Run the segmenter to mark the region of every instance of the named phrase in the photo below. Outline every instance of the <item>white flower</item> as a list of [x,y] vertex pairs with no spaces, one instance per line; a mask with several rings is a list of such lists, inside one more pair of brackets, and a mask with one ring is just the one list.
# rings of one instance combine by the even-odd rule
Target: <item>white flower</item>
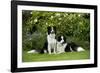
[[34,22],[37,22],[37,19],[35,19]]
[[67,13],[66,15],[68,15]]
[[56,16],[60,16],[60,13],[56,13]]
[[78,14],[79,18],[81,15],[82,14]]
[[51,16],[51,20],[53,17],[54,16]]
[[32,12],[29,13],[32,14]]
[[59,18],[60,21],[62,18]]
[[48,23],[45,24],[48,25]]
[[59,26],[61,23],[58,23]]

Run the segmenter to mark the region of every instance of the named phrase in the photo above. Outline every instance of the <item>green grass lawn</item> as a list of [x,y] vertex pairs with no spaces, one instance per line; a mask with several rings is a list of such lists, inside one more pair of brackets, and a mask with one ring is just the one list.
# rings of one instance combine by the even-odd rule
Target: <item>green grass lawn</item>
[[68,52],[60,54],[50,54],[52,55],[46,54],[38,54],[32,53],[30,54],[25,51],[23,53],[22,61],[25,62],[33,62],[46,61],[51,61],[64,60],[75,60],[88,59],[90,58],[90,52],[89,51],[79,52]]

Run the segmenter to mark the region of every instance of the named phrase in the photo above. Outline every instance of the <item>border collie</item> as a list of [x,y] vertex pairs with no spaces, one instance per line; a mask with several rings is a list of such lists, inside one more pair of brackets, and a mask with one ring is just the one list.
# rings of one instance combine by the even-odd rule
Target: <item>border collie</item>
[[49,54],[54,53],[55,55],[56,51],[56,37],[55,39],[56,35],[56,27],[54,26],[50,27],[47,27],[48,32],[47,33],[47,38],[48,48],[47,49]]
[[56,37],[55,39],[56,35],[56,27],[55,26],[49,27],[51,26],[47,27],[47,35],[46,39],[47,37],[45,44],[44,42],[44,46],[43,49],[36,49],[28,51],[27,53],[50,53],[48,54],[54,53],[55,55],[56,51],[56,44],[57,46],[56,41]]
[[57,40],[57,53],[59,53],[70,52],[77,51],[75,52],[85,51],[82,47],[73,42],[69,43],[66,42],[66,40],[65,36],[61,35],[63,36],[59,36]]

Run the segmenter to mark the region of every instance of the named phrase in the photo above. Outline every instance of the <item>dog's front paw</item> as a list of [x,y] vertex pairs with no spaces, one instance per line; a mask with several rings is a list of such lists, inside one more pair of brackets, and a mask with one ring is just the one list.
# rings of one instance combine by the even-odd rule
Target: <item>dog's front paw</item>
[[56,52],[53,53],[56,54]]
[[51,54],[53,53],[48,53]]

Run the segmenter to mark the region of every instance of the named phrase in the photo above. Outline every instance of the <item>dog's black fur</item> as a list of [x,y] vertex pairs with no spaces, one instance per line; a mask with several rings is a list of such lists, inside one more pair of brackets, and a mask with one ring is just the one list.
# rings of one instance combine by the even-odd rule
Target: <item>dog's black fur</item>
[[[47,28],[48,32],[48,36],[50,34],[52,29],[51,28],[49,25]],[[56,26],[52,26],[54,30],[55,31],[51,33],[54,33],[56,34]]]
[[73,42],[69,43],[67,43],[67,45],[65,49],[65,52],[77,51],[77,47],[79,47],[79,45],[78,45]]
[[45,51],[48,53],[47,47],[48,49],[48,44],[47,39],[44,44],[43,48],[40,53],[42,54],[46,52]]
[[[57,40],[59,43],[62,39],[61,38],[61,34],[60,36],[58,36]],[[66,43],[66,37],[63,35],[62,34],[64,40],[65,41],[61,44]]]

